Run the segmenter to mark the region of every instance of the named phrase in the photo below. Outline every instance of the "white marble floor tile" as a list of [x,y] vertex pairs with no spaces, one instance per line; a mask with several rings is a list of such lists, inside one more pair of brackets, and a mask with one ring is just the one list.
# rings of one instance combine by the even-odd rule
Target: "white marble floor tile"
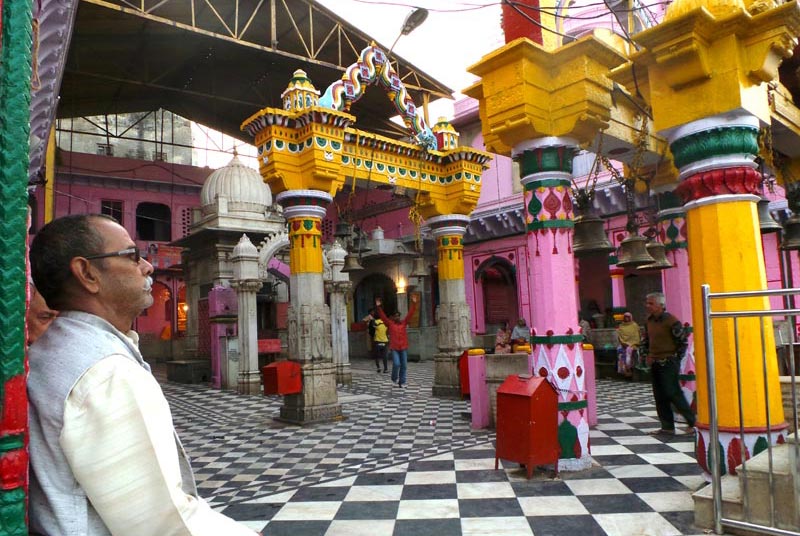
[[408,500],[400,501],[397,515],[397,519],[434,519],[459,518],[459,507],[457,499],[437,499],[435,500]]
[[304,502],[286,503],[276,515],[272,519],[284,521],[289,520],[332,520],[335,516],[341,504],[339,501],[312,501],[310,502]]
[[395,520],[334,520],[330,525],[324,536],[390,536],[394,533]]
[[501,498],[511,498],[515,497],[515,493],[509,482],[486,482],[482,483],[463,483],[457,484],[457,499]]
[[593,516],[598,523],[604,530],[608,536],[677,536],[682,533],[657,513],[622,513],[620,514],[597,514]]
[[415,471],[406,473],[405,485],[435,484],[451,484],[456,482],[456,474],[452,471]]
[[618,466],[608,469],[609,473],[616,478],[638,478],[661,477],[669,476],[664,472],[655,466],[645,465],[625,465],[623,466]]
[[663,443],[654,437],[646,435],[636,435],[634,436],[615,436],[614,440],[621,444],[626,445],[658,444]]
[[489,535],[528,536],[533,536],[533,533],[527,520],[523,517],[498,517],[496,518],[467,518],[461,519],[462,536],[484,536]]
[[536,496],[532,497],[519,497],[518,500],[525,516],[544,516],[575,515],[588,514],[587,510],[578,498],[574,496]]
[[707,477],[704,475],[689,475],[683,476],[672,477],[676,480],[684,484],[689,490],[694,491],[698,490],[704,486],[709,483]]
[[403,487],[402,485],[377,485],[373,486],[356,486],[351,488],[345,497],[344,501],[363,501],[367,502],[378,501],[397,501],[401,498]]
[[658,512],[687,511],[692,511],[695,507],[689,491],[683,492],[668,492],[646,493],[639,493],[638,496],[652,508]]
[[591,449],[591,453],[593,456],[614,455],[622,455],[633,454],[633,452],[627,448],[621,445],[592,445]]
[[454,466],[457,471],[484,470],[494,470],[495,465],[494,460],[490,458],[484,459],[463,459],[455,460]]
[[382,468],[375,471],[377,473],[403,473],[407,472],[408,468],[408,463],[404,463],[398,465]]
[[618,422],[616,423],[602,423],[597,425],[596,428],[598,430],[635,430],[635,428],[627,424]]
[[666,464],[689,463],[696,463],[695,459],[681,452],[675,452],[673,453],[642,453],[638,455],[649,464]]
[[357,477],[355,476],[338,479],[318,484],[313,487],[347,487],[353,485]]

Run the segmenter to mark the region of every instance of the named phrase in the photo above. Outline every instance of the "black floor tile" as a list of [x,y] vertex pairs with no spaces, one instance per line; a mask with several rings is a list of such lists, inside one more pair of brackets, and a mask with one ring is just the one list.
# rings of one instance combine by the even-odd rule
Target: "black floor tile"
[[531,480],[524,482],[512,482],[511,485],[516,497],[547,496],[560,496],[573,495],[570,489],[562,480],[548,480],[544,481]]
[[573,516],[532,516],[527,518],[535,536],[563,536],[567,535],[584,536],[606,536],[605,532],[591,515],[575,515]]
[[378,520],[387,519],[395,519],[397,515],[399,505],[399,501],[357,501],[342,503],[335,517],[336,520],[367,520],[374,519]]
[[272,536],[324,536],[330,525],[330,521],[271,521],[262,532],[267,535]]
[[506,482],[508,479],[505,471],[499,470],[469,470],[467,471],[458,471],[456,474],[456,479],[457,483],[469,483],[492,482]]
[[644,512],[651,512],[654,510],[636,495],[632,493],[628,494],[596,495],[583,495],[578,497],[588,511],[592,514],[625,513]]
[[221,513],[235,520],[241,521],[248,520],[271,520],[274,515],[284,506],[284,503],[273,503],[243,504],[233,504],[225,508]]
[[305,487],[298,489],[292,497],[289,502],[333,501],[339,501],[343,500],[349,491],[350,487],[330,487],[324,486],[322,487]]
[[671,477],[654,477],[652,478],[622,478],[619,480],[635,493],[650,493],[659,492],[688,491],[685,485]]
[[392,536],[462,536],[460,519],[427,519],[425,520],[397,520],[395,523],[395,529]]
[[443,499],[451,499],[457,497],[457,489],[455,484],[428,484],[426,485],[408,485],[404,486],[401,497],[402,500],[420,500]]
[[464,518],[477,517],[518,517],[524,515],[519,502],[516,498],[494,498],[490,499],[459,499],[459,506],[460,516]]

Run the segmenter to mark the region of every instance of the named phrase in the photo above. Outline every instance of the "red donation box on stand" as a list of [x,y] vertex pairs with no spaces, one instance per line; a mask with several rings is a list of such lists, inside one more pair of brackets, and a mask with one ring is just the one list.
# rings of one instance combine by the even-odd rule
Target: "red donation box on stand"
[[507,377],[497,391],[496,444],[495,470],[500,459],[518,462],[526,467],[527,477],[531,477],[535,466],[553,463],[557,474],[560,449],[557,435],[558,425],[558,399],[556,391],[546,379],[524,375],[514,375]]
[[262,372],[265,395],[279,395],[296,394],[302,392],[302,369],[300,364],[292,361],[282,360],[270,364],[261,368]]

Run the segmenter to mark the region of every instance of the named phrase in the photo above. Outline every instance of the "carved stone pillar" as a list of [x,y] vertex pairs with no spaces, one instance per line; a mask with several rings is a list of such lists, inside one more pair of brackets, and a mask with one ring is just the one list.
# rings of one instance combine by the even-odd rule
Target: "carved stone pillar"
[[470,217],[459,214],[449,214],[429,218],[427,221],[437,242],[440,304],[437,309],[438,343],[439,353],[434,356],[435,373],[432,391],[434,396],[453,397],[460,397],[460,380],[458,368],[458,360],[461,354],[471,347],[470,310],[466,300],[464,277],[463,239]]
[[352,284],[347,273],[341,273],[346,252],[336,240],[333,244],[327,255],[328,260],[331,267],[331,280],[325,282],[325,289],[329,294],[329,300],[331,312],[331,333],[333,362],[336,368],[336,380],[337,384],[351,385],[352,381],[352,373],[350,368],[347,314],[347,305],[348,297],[352,289]]
[[238,329],[239,353],[238,393],[256,395],[261,394],[260,385],[260,373],[258,366],[257,313],[256,293],[261,288],[263,283],[259,277],[258,270],[258,252],[245,233],[233,251],[232,260],[234,267],[234,278],[231,282],[231,286],[236,290],[238,301]]
[[343,418],[336,390],[336,368],[332,359],[331,330],[331,313],[324,301],[322,236],[321,221],[332,198],[329,194],[316,190],[287,190],[279,194],[276,199],[283,207],[289,230],[290,254],[290,305],[288,311],[288,357],[302,366],[302,393],[285,396],[280,412],[280,419],[300,424],[331,421]]

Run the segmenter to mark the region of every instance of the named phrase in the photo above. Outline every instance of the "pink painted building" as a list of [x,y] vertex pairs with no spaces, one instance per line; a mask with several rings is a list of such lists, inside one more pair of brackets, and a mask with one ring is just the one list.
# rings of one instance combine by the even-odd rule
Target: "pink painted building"
[[[153,305],[138,318],[135,327],[140,334],[142,348],[147,354],[167,358],[180,355],[182,351],[182,336],[186,329],[185,316],[186,309],[185,294],[180,248],[169,246],[170,242],[186,235],[192,220],[192,210],[199,206],[199,195],[203,182],[212,170],[186,165],[65,151],[59,151],[58,163],[55,173],[53,204],[54,218],[70,214],[100,213],[112,216],[124,226],[154,268]],[[30,201],[32,212],[32,234],[44,224],[45,204],[45,188],[41,186],[31,192]]]

